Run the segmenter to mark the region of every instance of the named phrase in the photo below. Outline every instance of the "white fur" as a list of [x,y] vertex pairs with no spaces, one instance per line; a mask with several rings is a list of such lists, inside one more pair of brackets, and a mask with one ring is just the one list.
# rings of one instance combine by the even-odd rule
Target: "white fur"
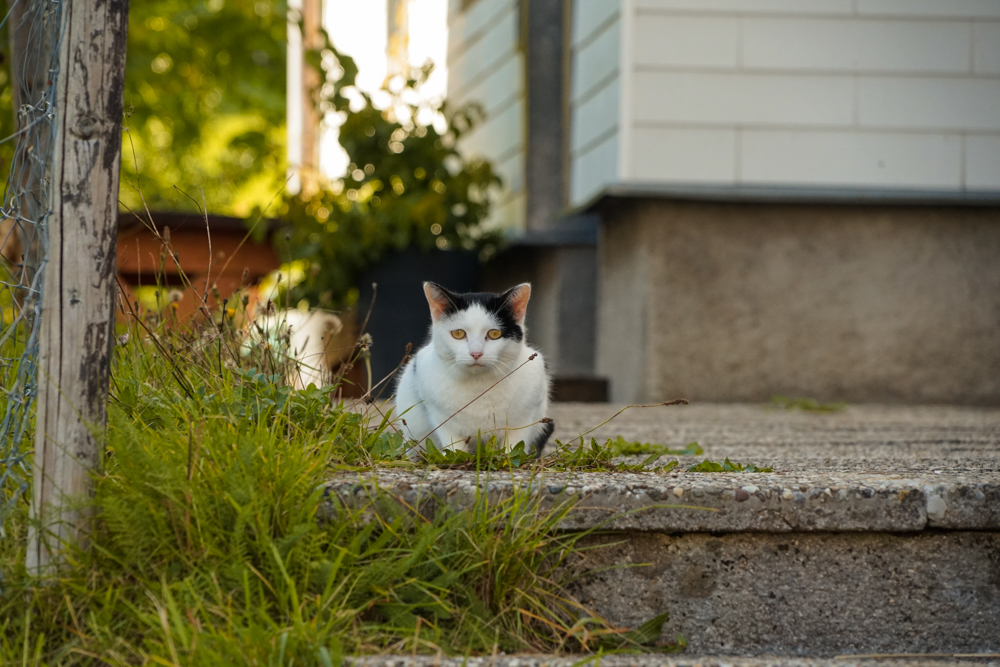
[[[520,342],[509,338],[489,339],[486,332],[501,327],[495,317],[477,304],[468,309],[432,322],[431,342],[419,350],[404,369],[396,394],[397,415],[401,415],[407,436],[423,444],[429,435],[438,449],[466,449],[468,444],[474,445],[478,435],[484,442],[495,435],[499,444],[508,450],[522,440],[529,445],[545,430],[546,425],[537,423],[548,411],[549,380],[541,354],[526,345],[524,336]],[[450,332],[461,328],[468,334],[464,340],[455,340]],[[489,387],[522,364],[526,364],[495,386]],[[483,395],[466,408],[461,408],[485,391]],[[471,355],[482,351],[482,356],[478,361]],[[535,359],[527,361],[534,353]]]

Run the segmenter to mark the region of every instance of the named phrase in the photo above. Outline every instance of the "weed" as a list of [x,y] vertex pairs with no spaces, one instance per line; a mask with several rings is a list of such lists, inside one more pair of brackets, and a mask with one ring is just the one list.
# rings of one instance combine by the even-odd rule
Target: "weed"
[[609,440],[605,446],[610,448],[613,456],[630,456],[646,454],[655,454],[677,456],[697,456],[703,454],[703,449],[695,442],[690,443],[682,449],[670,449],[667,445],[636,442],[630,442],[619,436],[614,439]]
[[[566,443],[556,440],[554,451],[537,460],[534,453],[528,451],[523,441],[516,444],[508,451],[496,446],[494,438],[484,442],[480,441],[474,451],[452,450],[439,450],[429,441],[422,457],[425,464],[441,468],[460,470],[495,471],[530,467],[536,471],[579,472],[668,472],[676,467],[680,462],[674,461],[658,466],[652,465],[663,455],[697,455],[703,452],[696,442],[681,450],[672,450],[663,445],[627,442],[620,438],[609,440],[602,446],[595,438],[586,443],[582,437],[577,440]],[[633,456],[643,454],[649,455],[645,460],[637,464],[621,460],[624,456]],[[400,452],[382,453],[389,458],[401,458],[406,445],[400,445]]]
[[762,468],[752,464],[744,464],[737,462],[732,462],[727,458],[722,462],[717,462],[706,459],[702,463],[689,467],[687,472],[722,473],[731,472],[739,472],[768,473],[773,472],[773,468],[769,467]]
[[771,406],[788,410],[799,410],[807,412],[820,413],[832,413],[842,411],[847,407],[847,403],[819,403],[816,399],[810,398],[791,398],[780,395],[776,395],[771,398]]

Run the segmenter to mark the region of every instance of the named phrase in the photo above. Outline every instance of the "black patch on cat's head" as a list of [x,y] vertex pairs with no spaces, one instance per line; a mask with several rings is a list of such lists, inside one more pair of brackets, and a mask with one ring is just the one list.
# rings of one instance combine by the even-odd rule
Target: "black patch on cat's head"
[[501,337],[512,339],[519,342],[523,340],[524,334],[523,327],[518,322],[510,302],[512,292],[514,288],[502,294],[490,293],[468,293],[458,294],[450,291],[436,284],[427,282],[425,286],[425,291],[437,297],[444,306],[439,317],[446,317],[465,310],[475,304],[479,304],[486,311],[493,314],[497,318],[501,332]]

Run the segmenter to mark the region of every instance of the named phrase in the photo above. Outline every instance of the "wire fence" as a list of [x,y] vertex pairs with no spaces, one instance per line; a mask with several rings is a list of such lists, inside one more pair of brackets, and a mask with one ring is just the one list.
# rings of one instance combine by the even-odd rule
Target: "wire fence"
[[0,535],[8,513],[30,489],[33,428],[33,405],[38,385],[37,360],[43,278],[47,255],[47,222],[50,212],[49,187],[56,116],[55,84],[58,68],[61,0],[15,0],[0,26],[10,34],[10,75],[15,128],[10,136],[0,139],[0,143],[13,142],[15,146],[0,212],[0,379],[4,402],[0,434]]

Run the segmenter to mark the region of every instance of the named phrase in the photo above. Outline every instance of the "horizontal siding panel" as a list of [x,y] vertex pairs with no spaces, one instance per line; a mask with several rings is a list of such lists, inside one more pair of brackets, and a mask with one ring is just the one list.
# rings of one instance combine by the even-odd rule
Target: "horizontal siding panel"
[[617,125],[620,100],[620,87],[618,79],[611,82],[604,88],[581,104],[575,106],[572,113],[571,150],[574,154]]
[[523,150],[519,150],[518,152],[503,162],[498,164],[494,164],[495,172],[503,178],[504,189],[509,192],[517,194],[522,192],[524,185],[523,181],[524,167],[524,154]]
[[760,13],[774,13],[800,15],[817,14],[849,15],[853,13],[853,0],[637,0],[636,5],[640,11],[682,11],[739,13],[743,14]]
[[486,75],[496,65],[517,52],[518,38],[518,28],[516,12],[509,12],[500,20],[480,39],[470,46],[465,52],[453,59],[449,59],[449,95],[472,86],[480,78]]
[[637,127],[633,131],[633,163],[632,178],[641,181],[732,183],[734,179],[735,161],[736,131],[725,129],[682,129]]
[[457,92],[449,101],[453,104],[462,104],[473,101],[479,102],[486,111],[488,118],[503,111],[515,98],[523,96],[522,83],[522,57],[511,53],[508,59],[494,68],[483,78],[467,89]]
[[816,19],[753,18],[745,20],[743,30],[744,66],[798,70],[808,69],[862,71],[889,71],[943,73],[968,71],[971,51],[971,32],[966,22]]
[[1000,130],[1000,79],[963,79],[898,77],[867,77],[858,82],[860,124],[867,126],[918,129],[975,129]]
[[858,0],[857,11],[862,14],[916,17],[920,16],[943,17],[979,18],[1000,18],[1000,3],[996,0]]
[[571,164],[572,171],[571,180],[571,205],[582,205],[606,187],[618,181],[618,162],[619,138],[617,133],[587,152],[573,158]]
[[572,42],[574,46],[589,39],[597,29],[610,19],[620,13],[620,0],[574,0],[572,11]]
[[518,0],[479,0],[463,12],[458,12],[451,16],[449,23],[449,53],[462,51],[467,47],[469,42],[475,40],[488,30],[491,25],[495,23],[501,14],[516,10]]
[[748,130],[742,136],[741,161],[742,181],[749,183],[762,183],[946,189],[961,189],[961,139],[956,135],[938,135],[907,133],[826,132],[795,132]]
[[577,100],[589,94],[593,89],[610,75],[618,70],[620,55],[620,21],[616,21],[596,38],[582,49],[573,53],[572,92],[572,99]]
[[965,135],[965,187],[970,190],[993,190],[1000,191],[1000,135]]
[[978,74],[989,74],[993,75],[1000,74],[1000,22],[978,22],[973,25],[974,39],[974,71]]
[[678,15],[649,15],[636,22],[635,29],[636,36],[634,50],[636,65],[735,67],[738,62],[738,19],[733,17],[697,17]]
[[746,124],[827,125],[850,125],[853,117],[853,79],[849,76],[809,76],[687,73],[638,71],[634,78],[636,120],[640,122]]
[[461,141],[462,150],[467,151],[469,155],[483,157],[495,162],[499,159],[504,159],[514,151],[520,149],[523,135],[522,129],[524,102],[519,99],[505,111],[494,117],[488,118],[484,124],[475,129]]

